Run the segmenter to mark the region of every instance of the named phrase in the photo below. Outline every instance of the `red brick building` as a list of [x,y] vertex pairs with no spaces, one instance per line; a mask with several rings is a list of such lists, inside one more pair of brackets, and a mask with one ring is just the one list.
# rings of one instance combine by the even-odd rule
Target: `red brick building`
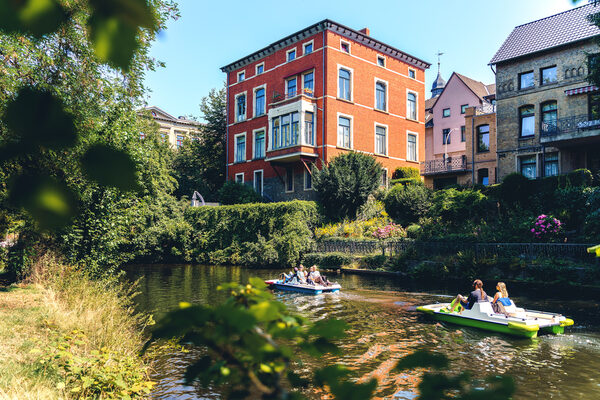
[[368,29],[357,31],[329,20],[324,20],[280,40],[222,68],[227,74],[227,178],[231,180],[252,184],[257,191],[274,201],[314,198],[310,168],[313,163],[319,168],[343,152],[358,151],[374,155],[384,168],[390,175],[397,166],[419,167],[419,162],[425,159],[424,136],[425,106],[424,73],[429,64],[370,37]]

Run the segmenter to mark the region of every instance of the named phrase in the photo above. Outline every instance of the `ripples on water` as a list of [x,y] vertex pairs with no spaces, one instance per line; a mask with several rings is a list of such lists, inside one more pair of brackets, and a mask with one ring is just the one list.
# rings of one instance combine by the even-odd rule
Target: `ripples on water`
[[[360,382],[375,378],[379,381],[377,399],[414,399],[421,371],[391,372],[397,360],[422,346],[446,354],[451,360],[450,374],[470,369],[476,381],[488,375],[509,374],[516,379],[518,390],[515,399],[600,399],[600,318],[598,301],[575,301],[514,298],[516,303],[528,308],[559,312],[574,318],[576,325],[563,336],[545,336],[532,340],[492,334],[473,329],[437,323],[415,312],[416,305],[449,301],[457,288],[435,289],[425,292],[387,278],[369,276],[342,275],[334,277],[344,286],[341,293],[316,296],[282,292],[276,292],[276,296],[292,310],[313,320],[336,318],[345,320],[350,326],[347,336],[340,344],[343,356],[324,358],[317,360],[305,359],[305,367],[299,371],[308,375],[313,367],[335,362],[343,364],[354,370]],[[246,282],[251,275],[267,279],[277,275],[279,271],[251,270],[229,267],[201,266],[136,266],[127,271],[131,279],[142,277],[141,292],[137,299],[140,309],[154,313],[157,318],[183,301],[213,305],[226,295],[215,290],[218,284],[231,281]],[[157,361],[153,378],[159,382],[152,396],[157,399],[217,399],[221,396],[217,389],[210,390],[184,385],[181,377],[189,361],[197,357],[199,349],[184,354],[176,353]],[[318,391],[311,389],[304,394],[316,400],[322,396]]]

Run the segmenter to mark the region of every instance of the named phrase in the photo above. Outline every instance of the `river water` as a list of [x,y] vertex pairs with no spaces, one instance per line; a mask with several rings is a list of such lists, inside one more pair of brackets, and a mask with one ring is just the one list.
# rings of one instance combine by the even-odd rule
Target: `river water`
[[[529,297],[523,293],[509,292],[517,304],[526,308],[563,313],[575,320],[575,325],[562,336],[543,336],[533,340],[516,338],[432,321],[414,310],[417,305],[448,301],[459,291],[468,292],[469,287],[459,288],[449,283],[435,282],[425,289],[422,284],[407,283],[395,278],[343,274],[331,277],[344,287],[341,293],[315,296],[276,291],[276,296],[293,311],[315,320],[322,318],[344,319],[351,326],[347,336],[340,344],[344,355],[336,359],[318,360],[319,364],[336,362],[344,364],[354,370],[359,380],[378,378],[377,399],[415,399],[420,372],[392,373],[395,361],[422,346],[445,354],[451,359],[450,374],[469,369],[476,380],[490,375],[508,374],[514,377],[517,385],[516,399],[600,399],[600,299],[575,299],[576,294],[527,292]],[[219,284],[225,282],[247,282],[252,275],[266,279],[275,277],[282,271],[268,270],[250,270],[236,267],[152,265],[130,267],[127,272],[130,279],[140,279],[140,294],[136,299],[140,310],[153,313],[156,320],[183,301],[201,304],[214,304],[224,298],[226,294],[215,290]],[[213,390],[184,385],[181,378],[187,364],[197,355],[194,351],[183,353],[175,351],[157,361],[153,379],[159,382],[152,396],[157,399],[221,399],[218,389]],[[310,389],[304,393],[311,398],[322,398],[318,391]],[[310,369],[317,361],[308,359],[304,368]],[[490,293],[495,283],[488,282],[487,288]]]

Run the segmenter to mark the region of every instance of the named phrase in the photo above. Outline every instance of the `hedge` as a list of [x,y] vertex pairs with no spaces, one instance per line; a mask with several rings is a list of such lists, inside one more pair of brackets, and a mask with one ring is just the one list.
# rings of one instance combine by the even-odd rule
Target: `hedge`
[[308,250],[312,242],[312,229],[320,222],[316,203],[304,201],[293,201],[277,203],[259,203],[212,207],[195,207],[187,209],[184,217],[192,227],[193,236],[191,254],[196,261],[217,264],[233,264],[251,266],[285,266],[294,265],[299,262],[302,253]]
[[399,179],[415,178],[420,180],[420,171],[418,168],[410,167],[399,167],[394,170],[392,177],[394,180]]
[[390,180],[390,185],[394,186],[399,184],[406,185],[422,185],[423,181],[419,178],[401,178],[397,179],[394,179]]

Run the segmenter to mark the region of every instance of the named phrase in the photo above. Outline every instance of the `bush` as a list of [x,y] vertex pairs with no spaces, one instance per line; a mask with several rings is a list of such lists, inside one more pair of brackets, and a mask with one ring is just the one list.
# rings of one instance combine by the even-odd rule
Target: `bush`
[[316,265],[321,268],[327,269],[328,268],[337,268],[351,264],[353,258],[349,255],[344,253],[306,253],[302,259],[302,263],[307,267],[314,265]]
[[578,169],[568,173],[565,177],[560,176],[562,183],[566,186],[580,187],[582,186],[587,187],[591,186],[593,180],[593,176],[591,172],[587,169]]
[[511,205],[516,204],[529,205],[529,201],[532,194],[532,181],[519,173],[511,173],[506,176],[501,184],[497,193],[500,200]]
[[228,180],[218,192],[219,201],[224,205],[228,205],[250,203],[258,203],[263,201],[262,196],[255,191],[250,185],[243,184]]
[[366,267],[367,269],[376,270],[381,270],[385,269],[388,259],[388,257],[382,254],[376,255],[368,255],[363,257],[361,261],[362,266]]
[[369,196],[377,190],[380,184],[382,172],[381,165],[371,156],[362,153],[350,152],[337,156],[320,170],[313,168],[314,187],[317,193],[318,199],[327,217],[333,220],[340,220],[344,218],[355,218],[360,207],[365,204]]
[[420,171],[418,168],[410,167],[399,167],[394,170],[394,171],[391,178],[395,180],[398,179],[414,178],[420,180]]
[[301,201],[276,203],[236,205],[213,207],[196,207],[186,210],[185,219],[191,225],[193,233],[191,256],[198,262],[210,262],[218,264],[267,265],[294,265],[298,263],[302,254],[310,247],[312,240],[312,229],[319,221],[316,204],[313,202]]
[[433,215],[442,217],[443,221],[456,226],[464,224],[465,221],[479,221],[489,216],[491,203],[485,195],[480,190],[466,189],[461,191],[454,189],[443,189],[434,193],[431,211]]
[[391,179],[390,184],[394,186],[397,185],[420,185],[424,184],[420,177],[418,178],[407,178]]
[[406,185],[408,186],[397,185],[389,191],[384,200],[386,211],[394,220],[404,226],[417,221],[422,217],[426,215],[431,207],[431,190],[422,185]]
[[421,232],[422,231],[422,227],[420,225],[416,224],[410,224],[406,229],[407,237],[412,238],[417,238]]

